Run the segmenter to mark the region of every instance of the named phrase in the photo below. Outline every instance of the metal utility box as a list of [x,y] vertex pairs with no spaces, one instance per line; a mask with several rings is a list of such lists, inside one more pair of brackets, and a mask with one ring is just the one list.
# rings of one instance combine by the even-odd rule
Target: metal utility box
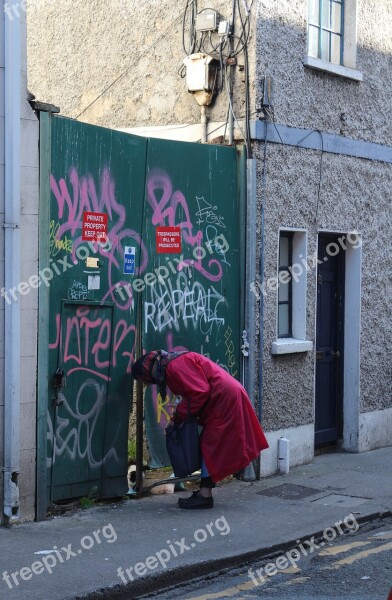
[[213,91],[215,84],[218,65],[218,61],[211,56],[201,53],[195,53],[184,59],[184,63],[186,66],[186,81],[188,92],[207,91]]
[[218,27],[218,13],[214,10],[210,9],[206,9],[206,10],[197,14],[196,19],[196,31],[200,32],[207,31],[216,31]]

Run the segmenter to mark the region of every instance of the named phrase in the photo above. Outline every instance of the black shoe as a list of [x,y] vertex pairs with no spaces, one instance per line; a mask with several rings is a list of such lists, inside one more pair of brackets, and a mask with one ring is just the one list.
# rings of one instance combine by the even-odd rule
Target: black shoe
[[186,509],[204,509],[213,508],[214,501],[212,497],[204,497],[197,491],[193,492],[192,496],[188,498],[180,498],[178,501],[179,507]]

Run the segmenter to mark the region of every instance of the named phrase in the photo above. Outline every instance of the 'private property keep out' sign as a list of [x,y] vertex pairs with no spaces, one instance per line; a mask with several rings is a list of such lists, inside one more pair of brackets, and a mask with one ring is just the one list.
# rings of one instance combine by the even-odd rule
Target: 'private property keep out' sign
[[156,253],[181,253],[181,228],[178,226],[172,226],[168,227],[156,227]]
[[83,215],[83,219],[82,240],[96,241],[98,242],[106,239],[107,235],[108,219],[108,215],[104,213],[84,212]]

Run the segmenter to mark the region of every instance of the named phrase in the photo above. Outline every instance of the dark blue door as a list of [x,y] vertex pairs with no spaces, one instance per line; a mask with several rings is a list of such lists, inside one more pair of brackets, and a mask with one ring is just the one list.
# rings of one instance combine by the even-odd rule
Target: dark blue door
[[323,235],[319,235],[318,256],[317,293],[316,359],[315,433],[315,447],[336,442],[342,435],[343,422],[342,399],[343,332],[344,282],[344,236]]

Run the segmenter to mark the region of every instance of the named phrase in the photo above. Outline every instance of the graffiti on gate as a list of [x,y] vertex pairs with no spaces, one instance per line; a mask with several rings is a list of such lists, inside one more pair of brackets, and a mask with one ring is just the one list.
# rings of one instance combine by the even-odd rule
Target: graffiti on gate
[[[90,468],[97,468],[109,460],[119,461],[116,451],[113,447],[101,458],[95,458],[93,451],[94,441],[98,422],[104,419],[106,384],[100,384],[92,379],[88,379],[80,386],[73,408],[64,396],[61,414],[56,416],[56,430],[54,435],[52,420],[48,412],[47,420],[48,424],[47,439],[50,447],[47,456],[47,466],[51,467],[57,459],[65,455],[72,461],[79,459],[87,459]],[[90,408],[86,412],[85,403],[81,401],[86,397],[86,392],[93,398]]]
[[[101,316],[98,309],[87,306],[80,306],[72,316],[63,317],[65,321],[62,326],[60,312],[56,316],[56,336],[54,341],[49,344],[49,350],[60,350],[60,363],[65,367],[68,378],[73,372],[84,371],[92,374],[106,381],[112,380],[109,374],[111,368],[115,368],[120,360],[125,357],[128,362],[125,372],[129,374],[135,358],[136,330],[135,325],[123,319],[118,320],[114,327],[111,318]],[[108,351],[112,348],[111,356]]]
[[[189,206],[183,192],[179,190],[173,190],[173,186],[170,178],[168,174],[161,170],[157,169],[150,172],[147,182],[147,200],[153,211],[151,222],[154,226],[158,225],[163,226],[179,226],[181,230],[184,243],[189,248],[203,248],[203,233],[201,229],[194,233],[194,227],[191,219]],[[217,282],[221,280],[223,272],[220,260],[215,258],[209,258],[207,265],[203,265],[203,261],[207,254],[205,250],[195,261],[194,257],[189,259],[185,260],[185,264],[190,265],[201,273],[201,275],[213,282]]]
[[221,327],[224,323],[224,319],[220,314],[219,309],[220,305],[225,303],[225,299],[212,285],[206,288],[198,281],[189,282],[186,273],[180,273],[174,283],[170,280],[163,284],[158,284],[148,289],[146,294],[147,298],[144,304],[144,330],[146,334],[150,330],[160,333],[168,329],[173,329],[178,332],[193,326],[194,330],[198,329],[204,336],[211,336],[215,324],[217,338]]
[[[87,256],[89,246],[94,248],[94,252],[99,254],[106,265],[108,281],[108,288],[102,302],[113,301],[120,309],[127,310],[132,306],[132,295],[124,300],[116,294],[117,285],[126,286],[128,282],[119,280],[117,273],[122,273],[125,246],[135,246],[140,254],[139,263],[135,270],[135,275],[142,273],[146,270],[148,262],[148,255],[146,247],[139,232],[125,226],[126,220],[126,206],[119,203],[116,198],[116,185],[108,167],[103,168],[99,186],[96,186],[93,175],[89,174],[80,176],[76,167],[72,166],[69,170],[68,177],[69,185],[63,176],[57,181],[52,173],[50,180],[51,190],[55,200],[57,209],[57,226],[55,219],[51,223],[51,247],[56,251],[61,245],[64,249],[65,240],[68,240],[68,235],[72,236],[72,247],[67,247],[70,251],[70,257],[73,263],[77,265],[79,256],[82,259],[87,257],[78,252],[79,246],[86,248]],[[110,222],[110,228],[105,243],[91,242],[86,246],[82,238],[83,212],[96,212],[108,214]]]
[[[128,281],[121,280],[125,245],[134,244],[140,255],[140,264],[136,265],[135,276],[142,276],[148,269],[148,265],[152,260],[139,232],[124,227],[126,220],[126,207],[117,202],[115,182],[108,168],[103,168],[99,187],[90,173],[80,177],[76,167],[71,167],[68,175],[69,185],[64,177],[57,180],[51,175],[51,188],[56,204],[58,221],[52,220],[50,226],[51,253],[55,255],[61,250],[71,253],[72,262],[77,263],[78,249],[83,242],[82,235],[83,212],[107,212],[110,222],[108,245],[89,243],[102,258],[107,270],[108,286],[101,302],[112,301],[121,309],[128,310],[134,307],[133,290]],[[196,197],[195,216],[198,224],[204,224],[207,228],[195,231],[188,203],[182,191],[174,189],[169,175],[161,170],[153,170],[148,177],[146,186],[148,203],[152,210],[151,225],[179,226],[183,235],[184,249],[189,253],[173,268],[180,274],[185,272],[192,278],[192,269],[196,269],[208,284],[221,281],[223,274],[223,265],[230,266],[226,258],[228,247],[227,240],[218,232],[218,228],[226,228],[223,217],[217,213],[217,207],[201,197]],[[150,326],[154,332],[175,328],[178,332],[182,323],[186,328],[190,321],[208,336],[211,332],[211,324],[224,325],[224,318],[219,316],[218,306],[227,302],[212,285],[205,287],[200,283],[184,284],[184,277],[178,277],[176,288],[171,281],[146,287],[148,298],[145,303],[145,332]],[[69,298],[83,299],[80,290],[71,289]],[[127,295],[119,293],[119,289],[126,289]],[[72,236],[72,241],[68,239],[68,234]]]
[[200,197],[196,196],[196,200],[198,207],[198,211],[196,212],[196,216],[198,219],[197,224],[214,224],[218,227],[226,229],[226,225],[224,223],[224,217],[220,215],[217,212],[218,207],[213,205],[207,201],[204,197]]
[[[122,311],[123,318],[110,319],[103,309],[81,304],[95,297],[78,271],[68,281],[65,297],[74,302],[80,302],[72,313],[55,313],[49,350],[56,353],[67,377],[83,372],[89,377],[80,387],[74,397],[66,399],[54,421],[53,411],[48,410],[48,440],[52,445],[53,459],[64,457],[72,461],[84,459],[94,468],[110,458],[118,459],[115,451],[109,451],[102,460],[93,456],[93,436],[100,436],[97,425],[101,418],[113,369],[120,364],[124,365],[124,373],[129,374],[135,358],[137,331],[135,323],[133,281],[144,277],[142,325],[144,336],[162,339],[162,346],[170,350],[189,349],[176,344],[176,337],[191,332],[196,340],[203,340],[197,349],[191,340],[190,346],[204,354],[203,345],[212,342],[223,349],[221,366],[234,376],[238,375],[232,329],[226,323],[228,301],[221,282],[230,267],[225,218],[212,199],[199,195],[187,199],[183,191],[176,189],[169,174],[161,169],[150,170],[146,182],[145,228],[151,232],[157,226],[173,226],[181,228],[182,255],[157,264],[154,246],[150,245],[152,237],[129,226],[131,209],[116,195],[116,182],[110,169],[102,166],[98,182],[91,173],[81,174],[76,166],[71,166],[66,176],[51,176],[52,207],[50,226],[50,257],[67,255],[74,265],[84,264],[91,251],[98,259],[97,268],[104,285],[100,293],[99,304],[111,303]],[[108,213],[108,232],[105,242],[85,242],[82,238],[83,212]],[[161,398],[154,387],[150,391],[157,421],[163,429],[170,419],[174,405],[172,395]],[[124,247],[135,247],[135,268],[131,279],[124,279]],[[97,399],[86,412],[81,409],[82,397],[93,395]],[[151,285],[146,279],[155,272],[155,282]],[[52,453],[48,453],[48,467],[52,464]],[[53,437],[53,421],[56,431]]]

